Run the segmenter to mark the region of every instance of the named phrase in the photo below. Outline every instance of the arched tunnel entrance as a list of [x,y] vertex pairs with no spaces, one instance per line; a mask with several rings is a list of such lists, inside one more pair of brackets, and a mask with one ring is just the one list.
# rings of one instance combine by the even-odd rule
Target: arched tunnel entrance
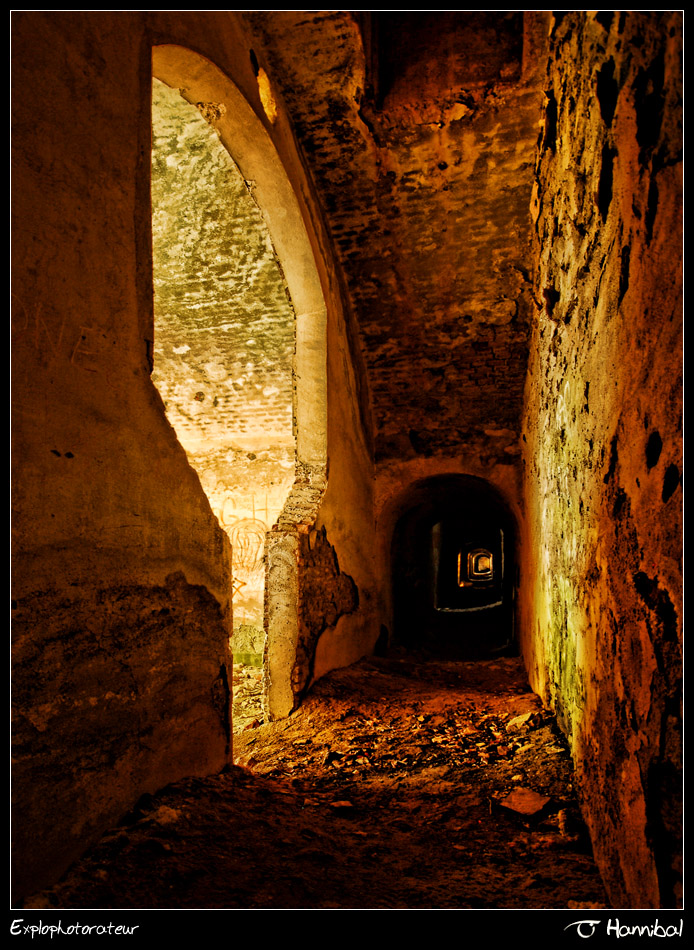
[[485,480],[471,476],[451,475],[431,478],[419,483],[410,494],[407,508],[398,519],[393,534],[391,549],[394,643],[409,648],[420,648],[459,659],[481,659],[515,651],[514,612],[516,577],[516,542],[515,519],[501,495]]
[[[299,526],[314,521],[326,484],[327,442],[327,304],[298,196],[265,126],[239,88],[209,60],[182,46],[164,45],[153,47],[153,243],[156,339],[153,376],[169,418],[232,545],[233,613],[232,651],[240,666],[262,667],[262,714],[275,719],[289,714],[296,703],[292,680],[299,634],[298,592],[300,587]],[[258,74],[259,95],[268,123],[274,123],[268,87],[261,70]]]
[[236,662],[260,667],[264,650],[264,535],[278,519],[294,481],[296,445],[293,429],[293,360],[295,348],[295,315],[264,217],[248,184],[221,140],[214,124],[224,114],[225,104],[189,103],[178,90],[154,78],[152,102],[152,236],[154,299],[154,354],[152,378],[163,399],[167,415],[232,546],[234,631],[231,645]]

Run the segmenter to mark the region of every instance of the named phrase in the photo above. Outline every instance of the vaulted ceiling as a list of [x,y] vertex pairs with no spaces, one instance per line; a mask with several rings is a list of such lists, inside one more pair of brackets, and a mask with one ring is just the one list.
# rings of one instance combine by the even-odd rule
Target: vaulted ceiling
[[511,464],[517,451],[532,303],[529,258],[534,160],[542,112],[544,14],[509,12],[302,12],[252,11],[245,15],[254,40],[253,55],[286,105],[324,210],[326,223],[346,279],[347,294],[365,362],[374,417],[377,460],[472,452],[479,456]]

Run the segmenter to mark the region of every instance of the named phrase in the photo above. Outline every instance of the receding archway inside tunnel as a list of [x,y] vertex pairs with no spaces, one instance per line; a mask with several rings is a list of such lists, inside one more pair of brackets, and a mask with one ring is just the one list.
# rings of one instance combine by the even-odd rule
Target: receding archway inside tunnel
[[294,481],[296,448],[293,427],[293,364],[295,345],[295,319],[286,284],[265,223],[248,185],[212,125],[225,107],[223,103],[190,103],[175,89],[154,78],[152,106],[152,217],[155,336],[152,378],[164,401],[166,414],[197,473],[216,516],[232,542],[234,632],[231,645],[236,664],[261,667],[264,649],[265,535],[278,518]]
[[426,479],[410,489],[403,512],[394,527],[391,550],[394,643],[412,649],[421,649],[459,659],[482,659],[515,652],[514,615],[516,576],[516,541],[515,520],[507,504],[494,487],[478,477],[450,475]]

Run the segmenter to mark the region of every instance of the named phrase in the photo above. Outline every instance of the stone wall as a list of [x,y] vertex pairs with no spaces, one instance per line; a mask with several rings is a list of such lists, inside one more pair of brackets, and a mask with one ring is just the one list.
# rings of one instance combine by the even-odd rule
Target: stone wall
[[149,54],[140,17],[131,14],[19,13],[13,16],[13,532],[13,556],[14,894],[30,892],[52,881],[91,840],[132,806],[138,797],[182,776],[219,770],[231,756],[227,674],[230,666],[230,547],[168,422],[149,374],[152,292],[149,248]]
[[17,893],[51,879],[57,868],[65,868],[107,825],[116,823],[139,796],[181,776],[205,774],[223,767],[230,752],[230,660],[226,648],[227,625],[216,600],[203,585],[192,586],[181,571],[166,578],[160,586],[121,586],[35,594],[20,598],[13,612],[13,842]]
[[535,290],[537,310],[526,393],[524,562],[521,577],[523,650],[534,687],[556,710],[571,743],[596,856],[614,907],[672,907],[681,901],[680,869],[681,787],[681,532],[682,528],[681,359],[681,58],[682,22],[679,13],[598,13],[556,14],[553,19],[533,211],[538,265]]
[[[231,622],[231,549],[165,413],[163,402],[150,377],[154,344],[150,198],[152,47],[166,42],[202,51],[230,78],[276,150],[267,160],[286,170],[297,215],[306,226],[305,253],[316,257],[318,293],[292,294],[303,352],[293,386],[318,379],[315,407],[301,401],[297,438],[318,492],[307,517],[314,520],[324,495],[322,518],[344,567],[366,591],[373,585],[368,559],[358,562],[372,523],[369,437],[353,401],[363,382],[353,366],[340,301],[340,281],[281,101],[272,121],[264,112],[250,41],[233,13],[97,12],[13,13],[13,492],[15,645],[14,892],[17,899],[54,881],[73,858],[143,795],[183,776],[218,771],[230,756],[227,679]],[[359,657],[370,648],[370,623],[355,610],[346,651],[326,651],[327,666]],[[287,282],[299,287],[307,258],[295,255]],[[343,437],[333,456],[326,445],[326,416],[330,438]],[[347,500],[355,502],[349,521],[336,514]],[[301,508],[302,474],[290,502]],[[325,495],[325,469],[330,462],[331,487]],[[284,237],[296,245],[296,231]]]

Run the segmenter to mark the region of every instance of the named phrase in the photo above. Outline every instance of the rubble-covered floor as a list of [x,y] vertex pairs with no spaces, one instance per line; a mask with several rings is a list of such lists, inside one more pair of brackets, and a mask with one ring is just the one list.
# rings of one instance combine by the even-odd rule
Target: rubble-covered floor
[[258,671],[236,667],[234,765],[215,777],[185,780],[141,801],[133,814],[108,834],[53,888],[27,902],[27,908],[560,908],[604,908],[608,905],[577,804],[566,743],[553,718],[529,689],[519,658],[477,662],[455,662],[400,653],[384,658],[370,658],[320,679],[301,708],[287,720],[260,724]]

